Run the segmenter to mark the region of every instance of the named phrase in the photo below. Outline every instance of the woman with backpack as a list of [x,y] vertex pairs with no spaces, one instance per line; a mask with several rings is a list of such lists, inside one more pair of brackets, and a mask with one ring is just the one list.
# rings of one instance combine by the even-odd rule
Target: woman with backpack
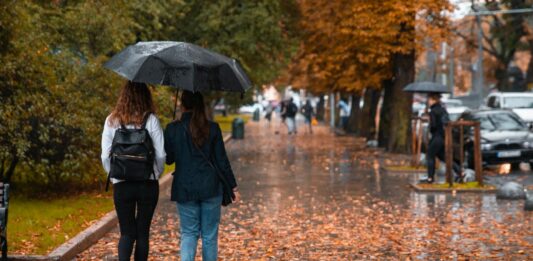
[[165,157],[163,132],[158,119],[155,114],[155,109],[149,88],[146,84],[127,81],[122,89],[115,107],[110,115],[106,118],[102,138],[102,160],[103,166],[113,184],[113,194],[114,203],[119,222],[120,236],[118,247],[119,260],[129,260],[135,243],[134,260],[147,260],[149,251],[149,234],[151,221],[157,204],[159,193],[158,179],[164,168]]
[[227,199],[228,190],[234,192],[235,196],[234,201],[239,199],[236,181],[231,166],[226,154],[223,139],[219,125],[208,120],[205,110],[205,106],[202,94],[198,92],[183,91],[181,98],[182,115],[180,120],[170,123],[165,130],[165,148],[167,155],[166,164],[175,163],[175,169],[171,191],[171,200],[176,201],[180,220],[181,242],[180,248],[181,260],[188,261],[195,259],[198,238],[202,237],[202,256],[204,261],[217,261],[218,249],[218,229],[220,220],[222,203],[228,204]]

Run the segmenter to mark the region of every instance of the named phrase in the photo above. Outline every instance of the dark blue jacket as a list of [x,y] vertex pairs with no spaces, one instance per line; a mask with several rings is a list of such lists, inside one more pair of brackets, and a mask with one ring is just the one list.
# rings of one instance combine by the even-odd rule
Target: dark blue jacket
[[[221,194],[221,183],[219,177],[215,171],[204,158],[192,142],[189,130],[189,125],[192,114],[184,112],[180,121],[175,121],[167,125],[164,135],[165,139],[166,161],[167,164],[175,163],[175,169],[171,191],[171,200],[176,201],[181,203],[196,200],[204,200]],[[210,159],[226,178],[231,188],[235,188],[237,186],[233,172],[225,150],[224,143],[220,128],[217,123],[210,122],[209,138],[201,148],[205,156],[212,158]]]

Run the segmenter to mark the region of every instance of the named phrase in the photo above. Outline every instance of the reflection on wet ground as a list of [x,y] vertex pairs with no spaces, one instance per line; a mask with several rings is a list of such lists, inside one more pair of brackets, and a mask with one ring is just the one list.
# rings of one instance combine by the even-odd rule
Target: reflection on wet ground
[[[320,128],[312,135],[301,133],[295,136],[275,135],[276,127],[268,127],[262,123],[251,123],[246,126],[246,139],[230,141],[227,146],[238,181],[243,201],[224,210],[220,236],[220,257],[225,260],[252,260],[261,259],[284,260],[353,260],[384,259],[511,259],[522,260],[533,259],[533,214],[523,211],[523,201],[496,201],[494,194],[448,194],[416,193],[410,189],[408,183],[419,178],[417,174],[386,173],[379,168],[386,161],[404,161],[409,159],[404,155],[392,155],[377,149],[366,149],[363,140],[352,137],[336,137],[325,128]],[[179,231],[175,206],[164,197],[160,203],[153,225],[151,251],[154,260],[177,260],[179,253]],[[113,231],[82,255],[79,259],[99,259],[116,254],[117,231]]]

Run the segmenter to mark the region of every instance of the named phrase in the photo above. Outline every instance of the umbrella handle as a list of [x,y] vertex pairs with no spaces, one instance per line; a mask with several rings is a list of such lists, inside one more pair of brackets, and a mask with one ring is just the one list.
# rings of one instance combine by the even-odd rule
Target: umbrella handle
[[175,120],[176,118],[177,103],[178,99],[179,90],[177,87],[175,97],[174,110],[172,119]]

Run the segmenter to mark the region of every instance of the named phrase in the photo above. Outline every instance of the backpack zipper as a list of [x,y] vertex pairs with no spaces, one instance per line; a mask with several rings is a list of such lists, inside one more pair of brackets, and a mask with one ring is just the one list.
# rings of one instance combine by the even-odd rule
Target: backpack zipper
[[124,154],[120,155],[116,154],[113,154],[113,157],[130,159],[133,160],[147,161],[147,157],[143,156],[133,155]]

